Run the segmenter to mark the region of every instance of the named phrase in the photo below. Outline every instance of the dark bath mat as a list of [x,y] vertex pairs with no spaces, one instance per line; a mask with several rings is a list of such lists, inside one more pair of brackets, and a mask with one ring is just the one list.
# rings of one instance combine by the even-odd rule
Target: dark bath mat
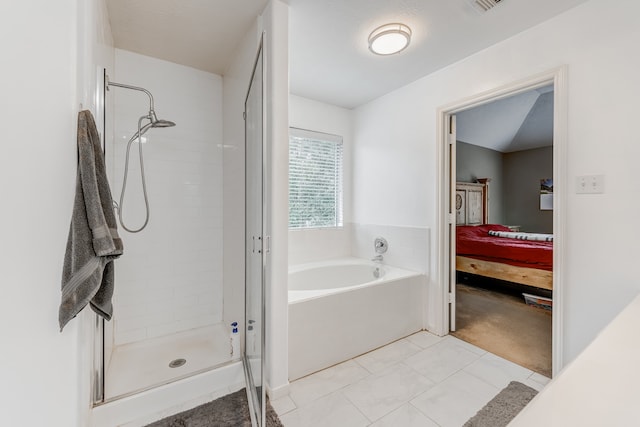
[[[194,408],[174,415],[148,425],[147,427],[251,427],[249,408],[245,388],[238,391]],[[267,427],[284,427],[267,399],[266,424]]]
[[507,387],[500,392],[489,402],[473,417],[465,423],[463,427],[502,427],[507,426],[512,419],[529,403],[537,393],[535,389],[513,380]]

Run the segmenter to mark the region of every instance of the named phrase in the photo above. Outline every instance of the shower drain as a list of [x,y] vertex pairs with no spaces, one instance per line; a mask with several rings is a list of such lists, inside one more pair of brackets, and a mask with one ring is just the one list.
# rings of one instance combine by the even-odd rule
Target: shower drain
[[170,362],[169,365],[170,368],[176,368],[184,365],[185,363],[186,365],[186,359],[180,358],[181,359],[176,359]]

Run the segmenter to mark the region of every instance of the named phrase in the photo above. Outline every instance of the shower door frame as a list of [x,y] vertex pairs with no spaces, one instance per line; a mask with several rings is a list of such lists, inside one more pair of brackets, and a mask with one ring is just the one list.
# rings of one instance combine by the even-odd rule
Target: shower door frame
[[[248,182],[247,177],[248,173],[246,120],[247,116],[247,105],[258,65],[261,65],[261,116],[262,120],[261,135],[261,190],[260,194],[261,202],[261,208],[260,217],[261,227],[258,239],[258,252],[260,256],[260,287],[261,291],[260,300],[260,375],[259,383],[260,387],[259,396],[255,384],[255,380],[247,354],[247,330],[248,324],[247,311],[248,297],[247,270],[249,266],[247,262],[247,256],[249,248],[245,246],[245,321],[244,348],[242,352],[242,359],[245,375],[245,383],[252,426],[266,427],[265,349],[266,326],[266,288],[265,281],[267,265],[267,255],[269,251],[269,236],[265,236],[266,224],[265,212],[267,212],[266,197],[267,146],[266,141],[267,106],[266,75],[264,44],[264,31],[260,37],[257,50],[245,99],[243,116],[245,125],[245,233],[247,232],[248,214],[246,207],[246,202]],[[248,247],[248,238],[245,234],[245,243]]]
[[[94,407],[105,402],[105,361],[104,357],[105,347],[104,318],[94,313],[92,317],[93,319],[93,344],[92,349],[93,353],[92,360],[91,391],[91,402]],[[95,112],[101,117],[102,125],[100,142],[104,155],[106,159],[106,102],[107,68],[100,67],[98,71],[97,81],[101,83],[96,105],[99,110]]]

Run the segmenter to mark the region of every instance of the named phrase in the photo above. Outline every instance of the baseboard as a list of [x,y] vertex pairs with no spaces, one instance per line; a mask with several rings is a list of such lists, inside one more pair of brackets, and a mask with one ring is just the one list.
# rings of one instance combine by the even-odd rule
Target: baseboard
[[266,387],[266,391],[268,395],[271,400],[275,400],[286,396],[289,395],[290,388],[290,384],[288,381],[287,383],[278,387],[274,388],[272,388],[267,382]]

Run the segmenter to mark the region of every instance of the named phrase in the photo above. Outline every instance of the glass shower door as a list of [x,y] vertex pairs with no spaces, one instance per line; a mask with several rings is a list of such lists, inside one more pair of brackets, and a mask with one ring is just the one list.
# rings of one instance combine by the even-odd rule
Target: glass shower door
[[246,379],[248,401],[253,425],[263,427],[265,423],[264,356],[264,309],[265,305],[264,284],[265,261],[264,214],[264,101],[262,44],[261,42],[245,103],[245,227],[245,342],[243,360]]

